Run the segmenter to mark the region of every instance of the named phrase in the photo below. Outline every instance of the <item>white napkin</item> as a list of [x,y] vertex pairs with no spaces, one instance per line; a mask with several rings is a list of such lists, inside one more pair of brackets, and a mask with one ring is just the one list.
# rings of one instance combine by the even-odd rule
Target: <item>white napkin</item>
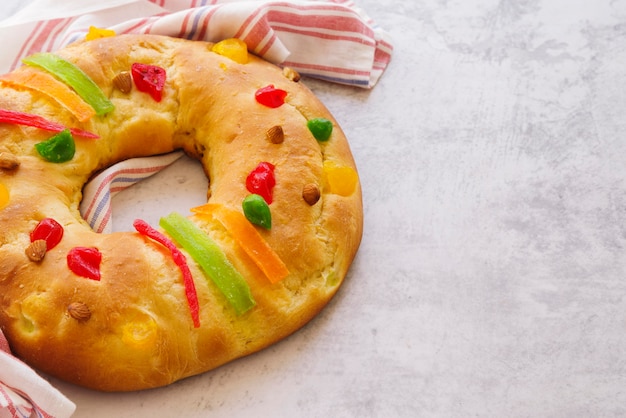
[[77,407],[48,382],[37,374],[27,365],[11,355],[8,343],[0,330],[0,418],[52,417],[59,418],[70,417]]

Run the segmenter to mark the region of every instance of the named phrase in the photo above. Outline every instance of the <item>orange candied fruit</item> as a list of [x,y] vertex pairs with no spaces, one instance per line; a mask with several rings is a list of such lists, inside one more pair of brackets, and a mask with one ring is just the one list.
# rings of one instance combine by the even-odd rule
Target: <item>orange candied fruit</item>
[[247,46],[245,42],[239,39],[235,38],[230,38],[221,41],[213,45],[214,46],[210,49],[214,52],[218,54],[226,57],[238,63],[242,64],[246,64],[248,61],[248,53]]
[[348,196],[355,192],[358,181],[358,175],[353,168],[346,166],[341,166],[331,161],[324,161],[324,171],[329,192],[335,194],[343,196]]

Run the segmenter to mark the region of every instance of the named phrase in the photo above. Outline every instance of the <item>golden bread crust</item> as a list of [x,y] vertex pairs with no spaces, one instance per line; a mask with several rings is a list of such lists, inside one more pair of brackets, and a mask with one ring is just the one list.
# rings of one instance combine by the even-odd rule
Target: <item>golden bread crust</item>
[[[76,154],[70,162],[56,164],[44,161],[35,151],[33,146],[51,135],[35,128],[0,123],[0,149],[18,156],[20,168],[0,171],[0,181],[10,192],[9,204],[0,211],[0,325],[15,353],[36,368],[73,383],[104,391],[127,391],[161,386],[208,370],[265,347],[289,335],[315,316],[337,291],[358,249],[362,232],[362,209],[360,184],[346,196],[334,193],[325,182],[324,161],[356,170],[346,138],[330,113],[303,84],[291,81],[276,67],[252,55],[248,63],[240,64],[210,51],[211,44],[150,35],[126,35],[73,44],[57,53],[82,69],[114,103],[115,111],[80,124],[71,113],[40,93],[0,83],[0,108],[36,114],[65,125],[98,133],[100,139],[76,139]],[[193,215],[189,218],[216,241],[251,288],[257,306],[239,317],[193,259],[185,252],[200,301],[200,327],[193,328],[180,271],[164,246],[136,232],[95,234],[78,213],[82,187],[94,173],[124,159],[166,153],[180,148],[201,162],[210,180],[209,201],[239,211],[246,194],[245,177],[262,160],[277,166],[271,230],[257,229],[290,270],[287,278],[272,285],[221,224],[206,216]],[[135,89],[126,94],[113,87],[113,78],[136,62],[160,66],[167,71],[167,82],[161,103]],[[64,239],[39,262],[30,261],[25,253],[31,231],[41,219],[50,217],[64,226]],[[66,256],[72,247],[96,247],[102,254],[100,282],[80,277],[68,270]],[[285,104],[273,110],[254,101],[255,90],[270,84],[289,92]],[[307,129],[307,119],[325,117],[333,122],[334,128],[330,141],[318,143]],[[301,197],[304,184],[318,184],[322,192],[320,201],[311,206]],[[277,145],[266,139],[266,131],[276,125],[283,126],[285,141]],[[67,307],[74,303],[85,305],[89,311],[71,315]],[[29,66],[16,71],[43,71]]]

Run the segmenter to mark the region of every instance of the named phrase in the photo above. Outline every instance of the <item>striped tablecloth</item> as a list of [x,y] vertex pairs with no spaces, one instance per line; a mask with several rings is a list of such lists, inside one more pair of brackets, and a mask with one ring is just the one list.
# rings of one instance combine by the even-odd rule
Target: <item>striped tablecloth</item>
[[40,417],[44,418],[53,417],[58,418],[69,417],[74,413],[76,406],[48,382],[37,374],[29,366],[12,356],[7,341],[0,330],[0,418],[17,418]]

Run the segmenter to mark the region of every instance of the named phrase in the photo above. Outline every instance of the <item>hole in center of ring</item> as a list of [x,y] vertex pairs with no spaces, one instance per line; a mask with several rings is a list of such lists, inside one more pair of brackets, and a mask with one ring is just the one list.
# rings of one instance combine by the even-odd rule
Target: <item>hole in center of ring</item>
[[190,208],[207,203],[208,180],[199,161],[184,155],[166,168],[148,178],[144,179],[113,196],[111,200],[111,219],[113,232],[128,231],[135,231],[133,224],[134,220],[139,218],[147,222],[154,227],[158,227],[159,219],[174,211],[178,212],[186,216]]

